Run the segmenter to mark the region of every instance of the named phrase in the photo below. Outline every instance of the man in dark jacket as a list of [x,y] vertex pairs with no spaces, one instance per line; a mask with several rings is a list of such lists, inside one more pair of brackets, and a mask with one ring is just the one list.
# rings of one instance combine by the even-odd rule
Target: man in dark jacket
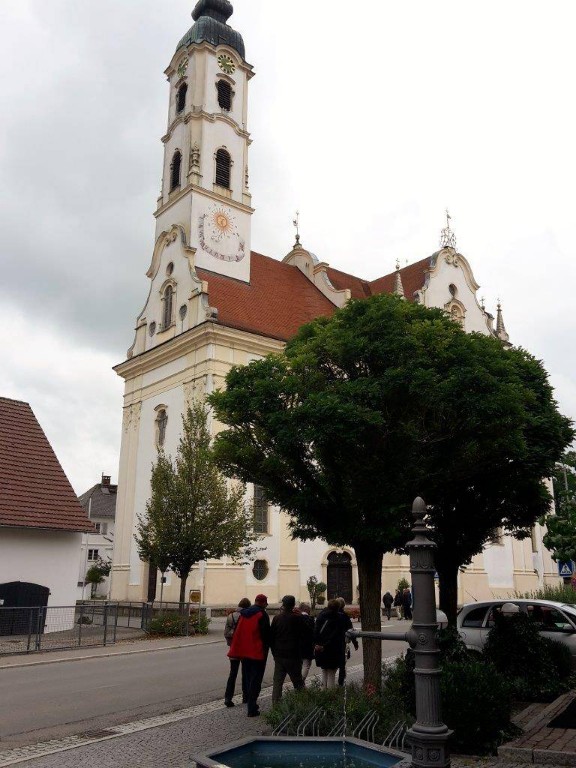
[[296,689],[304,688],[304,682],[302,678],[302,670],[303,652],[307,642],[308,625],[299,611],[295,613],[295,596],[287,595],[282,598],[282,611],[272,619],[270,635],[270,646],[275,662],[272,697],[272,704],[278,703],[282,695],[282,687],[287,674]]
[[265,609],[268,605],[267,596],[260,594],[255,597],[254,605],[241,611],[239,620],[233,635],[231,645],[228,653],[229,657],[243,660],[246,675],[248,716],[253,717],[258,716],[260,712],[257,701],[260,693],[270,644],[270,619]]
[[388,590],[384,595],[382,599],[383,607],[383,616],[384,614],[389,622],[391,618],[391,610],[394,600],[392,595]]
[[408,587],[403,590],[402,597],[402,606],[405,620],[412,620],[412,595],[410,590]]

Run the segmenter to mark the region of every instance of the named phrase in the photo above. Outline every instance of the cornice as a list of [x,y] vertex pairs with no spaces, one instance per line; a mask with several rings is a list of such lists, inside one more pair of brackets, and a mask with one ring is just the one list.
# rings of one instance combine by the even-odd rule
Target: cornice
[[163,365],[181,357],[194,348],[200,345],[217,344],[240,346],[255,354],[264,355],[279,351],[279,345],[283,346],[283,341],[218,324],[210,319],[201,324],[157,346],[123,362],[113,367],[113,371],[126,380],[154,370]]
[[179,114],[170,124],[166,134],[161,137],[162,143],[166,144],[170,139],[176,127],[181,123],[187,124],[192,121],[201,119],[211,123],[219,121],[227,123],[239,137],[245,139],[249,145],[252,143],[249,132],[243,128],[240,127],[238,123],[227,114],[223,113],[210,113],[200,108],[194,107],[183,114]]
[[184,51],[190,55],[195,52],[205,50],[213,53],[226,52],[232,57],[238,69],[242,70],[249,81],[255,74],[253,66],[241,58],[238,52],[230,46],[226,45],[221,45],[215,46],[207,41],[203,41],[199,43],[192,43],[185,48],[179,48],[174,54],[169,65],[163,73],[170,79],[176,71],[176,64],[181,58]]
[[196,192],[206,196],[217,202],[223,203],[231,207],[234,207],[240,211],[250,214],[254,213],[255,209],[236,200],[222,195],[195,184],[190,183],[181,189],[179,193],[173,196],[153,213],[156,218],[165,213],[170,207],[178,202],[184,197],[191,192]]

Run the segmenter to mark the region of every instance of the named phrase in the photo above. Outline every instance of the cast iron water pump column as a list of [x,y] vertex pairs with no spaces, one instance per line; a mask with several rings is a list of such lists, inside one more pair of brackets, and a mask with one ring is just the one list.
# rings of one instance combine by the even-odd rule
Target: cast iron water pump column
[[439,649],[436,635],[438,630],[434,583],[435,570],[433,552],[436,546],[427,536],[428,530],[424,521],[426,506],[422,498],[416,497],[411,511],[415,521],[412,531],[415,537],[406,545],[409,552],[413,600],[413,621],[411,629],[407,634],[407,639],[415,654],[416,721],[406,735],[412,748],[412,765],[417,768],[446,767],[450,765],[447,742],[451,732],[441,719]]

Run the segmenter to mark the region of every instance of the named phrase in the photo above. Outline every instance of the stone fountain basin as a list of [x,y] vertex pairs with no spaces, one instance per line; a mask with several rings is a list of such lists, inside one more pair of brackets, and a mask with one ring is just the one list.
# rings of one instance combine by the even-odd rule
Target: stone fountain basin
[[[344,768],[343,753],[343,739],[328,737],[303,738],[299,737],[260,737],[229,744],[205,755],[193,758],[197,768]],[[404,753],[375,745],[358,739],[347,737],[345,741],[346,745],[346,759],[345,768],[387,768],[391,766],[406,768],[411,764],[410,758]]]

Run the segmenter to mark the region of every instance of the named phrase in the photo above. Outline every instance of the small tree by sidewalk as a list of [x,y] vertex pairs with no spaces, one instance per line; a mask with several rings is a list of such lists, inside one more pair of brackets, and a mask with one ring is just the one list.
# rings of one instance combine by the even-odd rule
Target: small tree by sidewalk
[[308,578],[306,585],[310,600],[312,614],[315,611],[316,605],[321,597],[323,601],[323,596],[327,588],[326,584],[318,580],[316,576],[312,576]]
[[160,450],[157,461],[152,467],[151,496],[146,506],[146,514],[139,515],[135,537],[140,557],[147,561],[169,567],[180,579],[180,603],[184,604],[186,583],[193,566],[203,560],[227,557],[248,559],[254,550],[254,543],[258,537],[253,533],[253,520],[243,505],[244,488],[240,483],[229,489],[226,478],[220,473],[214,462],[207,423],[207,412],[203,403],[195,402],[183,417],[183,431],[175,460]]
[[109,576],[111,569],[111,560],[105,560],[99,557],[95,563],[88,569],[85,575],[85,584],[91,584],[91,596],[92,600],[96,596],[97,588],[100,584],[104,582],[105,578]]

